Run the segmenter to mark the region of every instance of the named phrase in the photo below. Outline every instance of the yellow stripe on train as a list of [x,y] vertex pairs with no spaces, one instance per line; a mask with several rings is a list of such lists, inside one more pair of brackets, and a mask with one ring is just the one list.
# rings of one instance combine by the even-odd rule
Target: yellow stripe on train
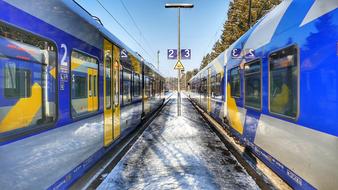
[[[233,128],[238,132],[241,134],[243,134],[243,125],[241,121],[241,114],[238,109],[235,99],[232,97],[231,97],[230,93],[227,93],[227,101],[228,113],[228,117],[230,121],[232,128]],[[227,84],[227,92],[231,92],[231,89],[230,84]]]
[[27,98],[22,98],[12,107],[8,113],[1,122],[0,125],[0,133],[24,127],[29,126],[34,118],[41,107],[42,92],[41,87],[38,83],[35,83],[32,87],[32,92],[31,97]]

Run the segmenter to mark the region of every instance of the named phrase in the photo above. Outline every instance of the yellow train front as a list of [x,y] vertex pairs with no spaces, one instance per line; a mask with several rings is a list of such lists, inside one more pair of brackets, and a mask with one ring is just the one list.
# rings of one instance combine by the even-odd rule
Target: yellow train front
[[[119,141],[139,126],[144,120],[161,106],[164,100],[163,89],[164,79],[156,68],[130,49],[72,1],[0,1],[0,160],[0,179],[1,189],[63,189],[68,187]],[[67,18],[63,19],[66,14]]]

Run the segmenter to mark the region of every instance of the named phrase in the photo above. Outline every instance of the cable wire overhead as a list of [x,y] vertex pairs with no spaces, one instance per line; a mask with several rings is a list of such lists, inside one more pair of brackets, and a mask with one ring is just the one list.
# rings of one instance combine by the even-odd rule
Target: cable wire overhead
[[154,52],[152,47],[150,45],[149,41],[146,39],[137,23],[134,18],[131,14],[127,7],[123,1],[124,0],[120,0],[121,3],[128,15],[133,23],[135,27],[138,31],[140,35],[143,39],[146,44],[151,51],[152,52]]
[[132,36],[124,26],[109,12],[99,0],[96,0],[100,5],[113,19],[127,34],[130,38],[132,38],[139,47],[150,57],[152,57],[149,53],[149,52],[145,50],[145,48],[133,37],[135,36]]

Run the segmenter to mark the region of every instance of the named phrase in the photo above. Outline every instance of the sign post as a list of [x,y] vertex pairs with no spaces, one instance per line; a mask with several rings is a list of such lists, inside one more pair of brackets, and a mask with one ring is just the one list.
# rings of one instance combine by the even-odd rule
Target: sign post
[[[179,68],[178,71],[178,92],[177,103],[178,107],[177,105],[177,110],[178,116],[181,116],[181,100],[180,83],[180,74],[181,72]],[[181,61],[181,57],[180,40],[180,8],[178,8],[178,63],[182,62]]]
[[[178,55],[177,59],[178,61],[176,65],[180,66],[181,64],[183,68],[183,66],[181,62],[181,56],[180,39],[180,9],[183,8],[193,8],[193,5],[191,4],[167,4],[166,3],[165,8],[178,8],[178,51],[177,49]],[[177,106],[177,111],[179,117],[181,114],[181,101],[180,84],[180,77],[181,69],[178,69],[178,89]]]

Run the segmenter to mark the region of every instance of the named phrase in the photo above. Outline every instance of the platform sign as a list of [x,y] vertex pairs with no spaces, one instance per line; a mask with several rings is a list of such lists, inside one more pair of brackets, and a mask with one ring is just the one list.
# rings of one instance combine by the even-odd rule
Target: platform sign
[[[168,49],[167,52],[167,59],[171,59],[174,60],[178,59],[178,53],[177,49]],[[191,59],[191,49],[181,49],[181,59]]]
[[171,59],[176,60],[177,58],[178,52],[177,54],[177,49],[168,49],[167,52],[167,59]]
[[184,70],[184,68],[183,64],[179,61],[178,61],[175,66],[174,69],[177,70]]
[[181,59],[191,59],[191,49],[181,49]]

